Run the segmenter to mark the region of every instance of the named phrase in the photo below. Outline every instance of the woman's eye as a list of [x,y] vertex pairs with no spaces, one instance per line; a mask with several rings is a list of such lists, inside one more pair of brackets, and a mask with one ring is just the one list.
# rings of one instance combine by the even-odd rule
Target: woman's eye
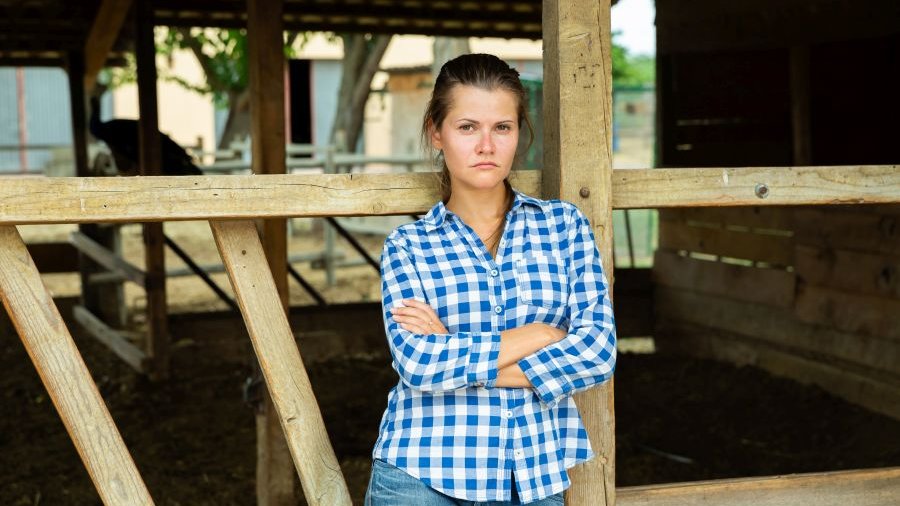
[[473,130],[474,129],[474,125],[470,124],[465,124],[461,126],[460,129],[461,130],[465,132],[469,132]]
[[498,129],[502,131],[507,131],[511,130],[511,126],[507,124],[500,124],[502,125],[498,125]]

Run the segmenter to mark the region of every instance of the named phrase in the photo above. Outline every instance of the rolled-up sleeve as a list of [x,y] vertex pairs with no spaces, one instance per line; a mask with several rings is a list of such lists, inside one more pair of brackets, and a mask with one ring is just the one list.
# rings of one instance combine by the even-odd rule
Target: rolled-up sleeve
[[[497,361],[500,345],[500,333],[459,332],[446,334],[418,334],[405,330],[394,320],[390,308],[401,305],[404,299],[415,299],[428,303],[423,291],[420,277],[413,261],[408,243],[401,231],[395,231],[386,239],[381,259],[382,303],[386,334],[393,360],[392,364],[403,382],[413,389],[430,392],[440,392],[469,387],[492,387],[497,380]],[[426,257],[425,262],[434,261]]]
[[552,407],[568,396],[608,380],[613,375],[616,358],[616,337],[615,322],[606,278],[600,257],[588,219],[572,205],[571,223],[569,227],[569,293],[566,312],[569,320],[568,333],[563,339],[521,359],[518,364],[543,402]]

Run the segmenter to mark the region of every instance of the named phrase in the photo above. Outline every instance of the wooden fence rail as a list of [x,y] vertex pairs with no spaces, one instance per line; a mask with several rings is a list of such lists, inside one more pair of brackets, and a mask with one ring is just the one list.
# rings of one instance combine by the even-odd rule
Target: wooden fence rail
[[[32,178],[0,177],[0,225],[54,223],[121,222],[147,222],[210,219],[216,220],[338,216],[393,215],[423,213],[440,198],[433,172],[408,174],[253,175],[245,176],[164,176],[129,178]],[[615,209],[708,206],[757,206],[835,204],[868,204],[900,202],[900,166],[883,166],[668,169],[620,169],[613,171],[612,202]],[[541,174],[537,171],[520,171],[512,175],[512,185],[528,194],[541,195]],[[765,192],[757,188],[765,184]]]

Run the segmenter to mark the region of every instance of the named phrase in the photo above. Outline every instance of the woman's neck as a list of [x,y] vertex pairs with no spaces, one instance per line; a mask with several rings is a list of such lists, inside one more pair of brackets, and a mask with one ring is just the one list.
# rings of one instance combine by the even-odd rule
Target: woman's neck
[[508,190],[505,184],[501,184],[498,188],[487,191],[476,191],[454,190],[446,204],[446,208],[458,216],[466,223],[474,227],[493,224],[505,216],[509,206],[509,197]]

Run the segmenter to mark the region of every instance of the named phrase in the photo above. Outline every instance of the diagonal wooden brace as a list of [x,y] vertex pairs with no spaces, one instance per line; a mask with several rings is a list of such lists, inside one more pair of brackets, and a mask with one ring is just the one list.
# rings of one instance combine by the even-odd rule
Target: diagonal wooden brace
[[148,491],[50,294],[42,283],[39,273],[17,229],[12,226],[0,226],[0,297],[10,316],[24,345],[105,505],[153,505]]
[[255,224],[251,221],[211,221],[210,225],[223,262],[226,267],[254,348],[275,406],[309,505],[334,506],[351,505],[350,495],[326,431],[319,408],[264,253]]

